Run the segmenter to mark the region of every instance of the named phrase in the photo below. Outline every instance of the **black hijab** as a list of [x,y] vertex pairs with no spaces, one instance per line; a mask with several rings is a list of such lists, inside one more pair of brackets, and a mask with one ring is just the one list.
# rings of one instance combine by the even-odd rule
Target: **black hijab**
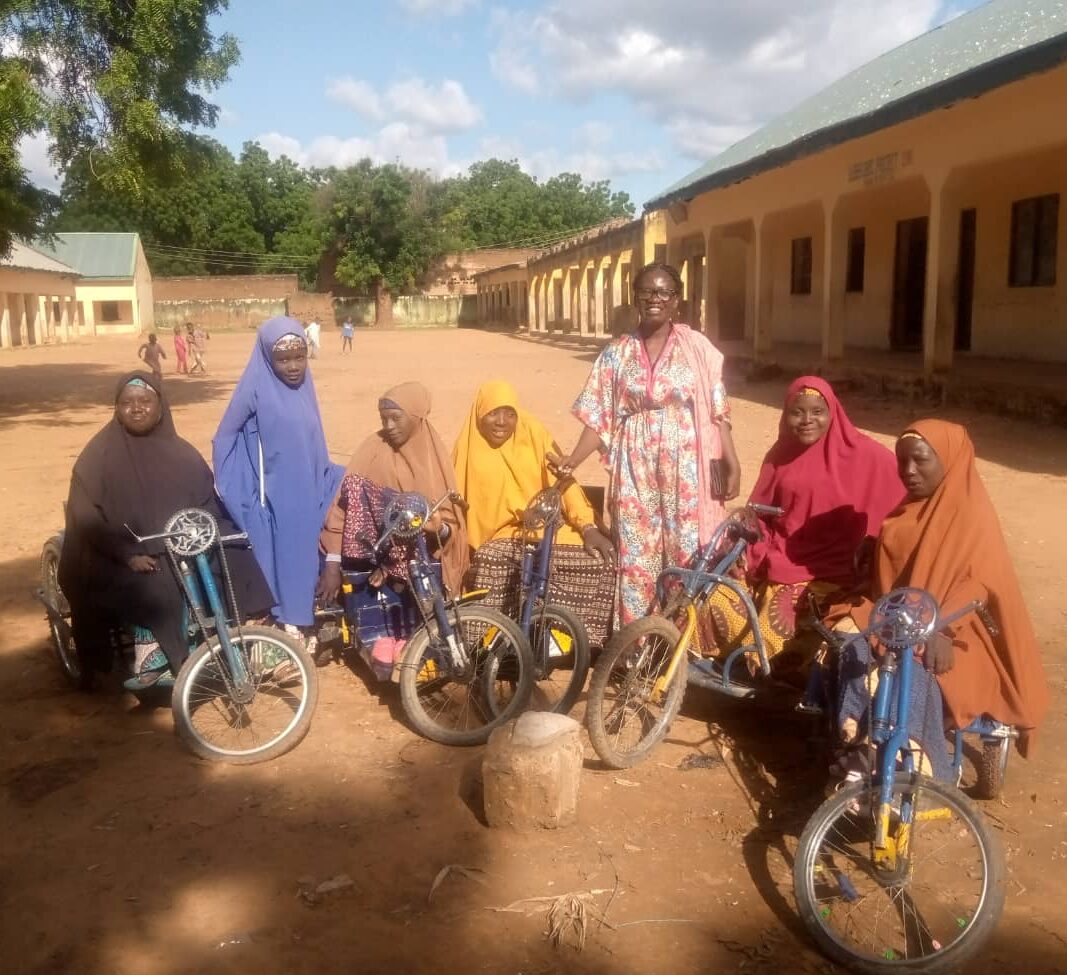
[[117,415],[93,437],[75,463],[73,476],[111,529],[124,531],[124,524],[143,536],[160,532],[168,518],[179,508],[203,504],[213,493],[213,480],[207,464],[195,448],[177,435],[170,408],[159,379],[147,372],[137,371],[123,376],[116,387],[115,404],[126,386],[135,381],[153,390],[160,399],[161,416],[157,425],[145,435],[135,435],[126,430]]

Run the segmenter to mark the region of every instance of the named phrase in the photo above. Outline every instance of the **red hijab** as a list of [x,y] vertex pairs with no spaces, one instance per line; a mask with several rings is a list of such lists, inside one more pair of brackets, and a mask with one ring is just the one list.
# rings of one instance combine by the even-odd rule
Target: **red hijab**
[[[784,508],[785,515],[765,523],[764,539],[750,550],[750,577],[782,584],[816,580],[851,585],[854,581],[853,560],[857,548],[866,536],[876,536],[886,515],[901,502],[905,493],[899,478],[894,453],[861,432],[852,424],[829,384],[816,376],[801,376],[787,390],[778,439],[767,454],[749,501]],[[785,414],[794,398],[806,389],[816,390],[827,403],[831,420],[822,439],[808,446],[801,445],[787,428]]]

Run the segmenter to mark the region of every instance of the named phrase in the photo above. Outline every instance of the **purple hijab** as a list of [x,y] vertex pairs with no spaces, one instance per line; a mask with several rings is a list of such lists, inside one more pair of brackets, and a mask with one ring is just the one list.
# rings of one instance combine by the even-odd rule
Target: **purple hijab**
[[330,461],[310,370],[297,388],[291,388],[275,374],[271,357],[274,344],[286,334],[305,338],[299,322],[285,316],[266,321],[258,330],[256,345],[213,439],[213,464],[217,489],[235,521],[247,532],[260,566],[278,601],[272,612],[283,623],[306,626],[313,622],[314,591],[319,570],[318,537],[344,473],[344,468]]

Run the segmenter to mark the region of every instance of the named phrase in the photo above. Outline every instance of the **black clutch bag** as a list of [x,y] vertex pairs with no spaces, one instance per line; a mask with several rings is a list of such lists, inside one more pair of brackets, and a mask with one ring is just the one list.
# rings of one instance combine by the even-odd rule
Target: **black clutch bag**
[[721,501],[725,501],[727,492],[727,474],[725,466],[721,459],[711,459],[709,466],[711,493],[714,499]]

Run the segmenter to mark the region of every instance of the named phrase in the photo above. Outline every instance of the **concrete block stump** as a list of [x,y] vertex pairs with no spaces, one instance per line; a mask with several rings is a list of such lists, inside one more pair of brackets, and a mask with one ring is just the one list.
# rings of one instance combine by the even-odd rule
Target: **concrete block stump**
[[583,750],[580,738],[580,724],[569,716],[546,712],[527,712],[493,731],[482,764],[485,815],[490,827],[506,826],[522,830],[559,828],[573,823],[576,817],[580,778],[583,762]]

